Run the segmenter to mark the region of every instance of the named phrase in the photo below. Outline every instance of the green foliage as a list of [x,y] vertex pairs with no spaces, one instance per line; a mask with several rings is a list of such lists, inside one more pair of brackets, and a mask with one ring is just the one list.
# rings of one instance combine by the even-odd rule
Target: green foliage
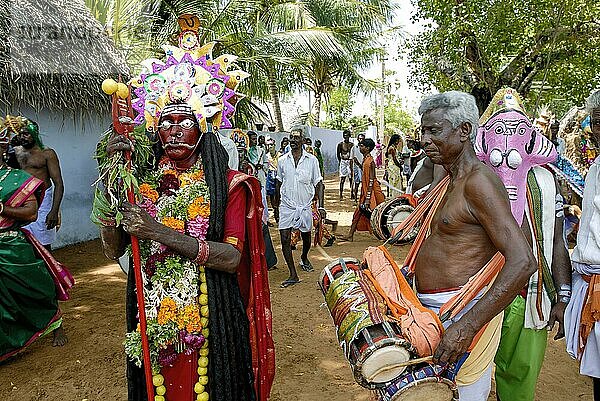
[[348,128],[348,120],[355,102],[351,95],[350,90],[345,87],[337,87],[331,91],[329,98],[325,106],[328,118],[323,124],[324,127],[332,129],[342,130]]
[[131,162],[129,166],[123,152],[116,152],[110,157],[106,151],[107,145],[113,134],[112,128],[103,133],[97,146],[94,158],[98,161],[99,179],[94,183],[95,193],[91,218],[92,222],[98,225],[107,225],[114,221],[118,227],[122,219],[122,215],[118,208],[123,200],[127,198],[127,189],[132,188],[134,192],[138,193],[139,185],[136,176],[143,176],[147,168],[153,165],[154,156],[151,142],[145,133],[143,124],[134,129],[130,136],[135,149],[131,154]]
[[437,0],[412,0],[417,11],[413,18],[424,22],[426,30],[413,38],[407,49],[413,70],[412,85],[426,89],[433,85],[440,90],[458,89],[473,93],[478,100],[480,108],[485,107],[497,90],[506,86],[512,87],[531,100],[531,104],[541,104],[540,95],[548,102],[555,98],[562,98],[571,103],[580,103],[600,81],[600,59],[596,56],[600,42],[600,3],[596,0],[567,0],[563,1],[535,0],[518,1],[512,0],[483,2],[474,0],[447,1]]
[[[400,99],[393,95],[386,95],[386,102],[384,106],[384,114],[385,124],[384,135],[388,137],[395,133],[401,131],[406,134],[410,134],[415,128],[416,124],[412,116],[404,110],[401,99]],[[379,115],[379,106],[378,108],[377,115]]]

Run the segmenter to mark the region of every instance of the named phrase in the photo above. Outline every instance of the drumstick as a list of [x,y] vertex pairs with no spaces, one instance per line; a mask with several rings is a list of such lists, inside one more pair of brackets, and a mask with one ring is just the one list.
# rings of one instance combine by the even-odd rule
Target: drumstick
[[414,359],[409,360],[405,362],[403,362],[397,365],[394,366],[396,367],[404,367],[420,363],[425,362],[431,362],[433,358],[433,356],[428,356],[426,357],[425,357]]

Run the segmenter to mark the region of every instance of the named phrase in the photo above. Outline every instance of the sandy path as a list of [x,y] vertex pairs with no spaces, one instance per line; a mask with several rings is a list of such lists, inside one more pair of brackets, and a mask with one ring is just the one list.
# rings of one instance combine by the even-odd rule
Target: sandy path
[[[57,250],[55,255],[70,267],[78,283],[73,290],[71,301],[63,304],[65,327],[70,338],[69,344],[63,348],[52,348],[50,338],[44,338],[20,355],[0,365],[0,400],[29,401],[40,400],[77,401],[107,400],[126,401],[123,351],[125,277],[117,265],[103,257],[97,240]],[[279,268],[270,273],[277,361],[277,373],[271,399],[275,401],[351,401],[367,400],[370,394],[355,383],[347,363],[336,343],[334,327],[317,284],[321,269],[329,260],[317,250],[311,250],[310,257],[316,269],[313,273],[300,272],[302,283],[283,290],[278,284],[288,276],[280,250],[278,232],[273,228],[271,232],[278,252]],[[591,381],[579,375],[577,364],[564,351],[564,342],[550,340],[539,383],[536,400],[592,400]],[[336,195],[336,182],[327,179],[327,204],[331,218],[340,220],[338,232],[345,233],[350,222],[353,205],[349,201],[339,202]],[[324,250],[333,257],[344,256],[360,257],[366,246],[380,244],[367,234],[357,233],[354,243],[340,243]],[[399,259],[407,252],[406,247],[396,247],[393,254]],[[293,252],[297,261],[300,252]]]

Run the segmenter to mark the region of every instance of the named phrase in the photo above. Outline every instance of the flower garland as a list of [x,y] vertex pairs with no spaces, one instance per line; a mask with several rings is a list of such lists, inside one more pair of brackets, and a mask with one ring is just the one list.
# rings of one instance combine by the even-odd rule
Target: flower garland
[[[204,266],[199,266],[194,262],[173,252],[165,246],[155,241],[145,240],[140,242],[140,247],[148,337],[150,348],[154,383],[156,392],[155,401],[165,401],[166,388],[160,369],[175,362],[178,354],[191,355],[195,350],[199,353],[198,366],[199,379],[194,388],[199,400],[208,401],[209,396],[205,388],[208,382],[208,319],[209,315],[207,286]],[[152,173],[140,184],[138,205],[160,223],[177,231],[201,240],[205,239],[209,224],[210,206],[210,195],[200,160],[190,170],[179,172],[171,166],[168,160],[164,159],[159,164],[158,170]],[[136,331],[127,333],[124,345],[127,356],[140,367],[142,362],[141,338],[139,327]]]

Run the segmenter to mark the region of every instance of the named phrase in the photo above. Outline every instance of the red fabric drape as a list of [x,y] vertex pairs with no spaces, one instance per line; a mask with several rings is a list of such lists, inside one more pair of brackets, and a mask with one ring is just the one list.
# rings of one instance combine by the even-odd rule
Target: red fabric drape
[[250,254],[242,256],[242,264],[238,270],[238,280],[249,320],[250,336],[255,384],[255,388],[258,401],[265,401],[269,399],[275,373],[275,350],[272,335],[272,318],[264,239],[262,233],[262,215],[263,209],[259,182],[255,178],[231,169],[228,174],[229,188],[229,193],[239,185],[243,185],[248,192],[246,210],[246,244],[243,251]]

